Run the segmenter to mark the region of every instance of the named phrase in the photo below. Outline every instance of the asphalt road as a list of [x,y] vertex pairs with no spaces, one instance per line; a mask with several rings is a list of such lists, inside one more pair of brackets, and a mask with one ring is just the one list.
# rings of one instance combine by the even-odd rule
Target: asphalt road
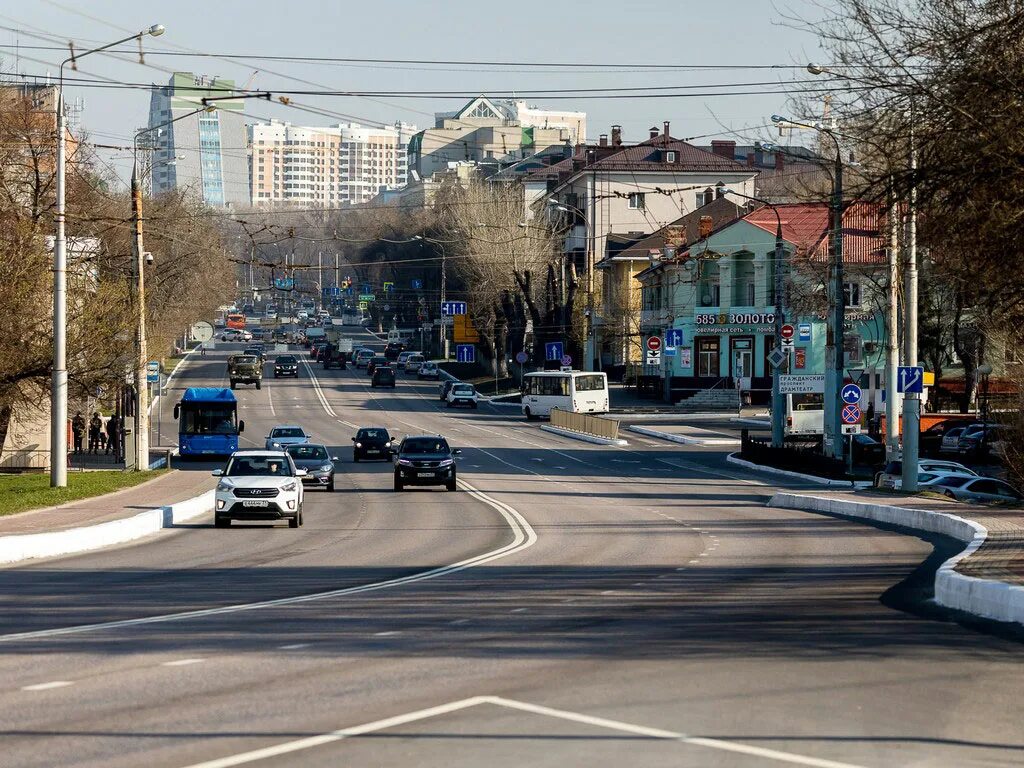
[[[0,764],[7,766],[226,766],[230,765],[477,766],[993,766],[1024,765],[1021,701],[1021,645],[888,607],[880,597],[912,574],[933,548],[921,539],[816,515],[765,508],[772,487],[724,463],[720,449],[667,445],[631,434],[628,449],[595,446],[547,434],[506,407],[452,412],[440,406],[435,385],[402,378],[396,390],[370,390],[365,372],[304,368],[298,381],[265,379],[263,390],[239,388],[247,445],[259,445],[273,423],[301,423],[343,458],[337,493],[308,491],[303,529],[242,524],[215,530],[207,518],[130,546],[0,570]],[[464,451],[458,463],[464,489],[392,491],[390,464],[350,463],[355,425],[383,425],[396,433],[441,432]],[[223,383],[226,348],[189,363],[172,387]]]

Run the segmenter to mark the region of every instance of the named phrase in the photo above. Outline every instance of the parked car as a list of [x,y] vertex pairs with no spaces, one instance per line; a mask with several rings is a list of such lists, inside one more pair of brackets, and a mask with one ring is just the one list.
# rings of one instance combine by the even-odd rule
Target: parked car
[[284,450],[291,458],[297,468],[305,469],[307,473],[302,479],[303,485],[311,485],[324,488],[328,492],[333,492],[335,488],[335,463],[340,459],[330,456],[326,446],[319,444],[298,444],[289,446]]
[[996,424],[984,424],[977,429],[969,428],[962,434],[957,443],[957,451],[960,456],[968,456],[976,460],[984,460],[994,453],[999,454],[994,448],[999,444],[1005,433],[1005,428]]
[[958,418],[951,418],[931,425],[928,429],[921,432],[919,438],[919,452],[921,456],[936,456],[941,452],[944,438],[954,430],[962,430],[966,425],[965,420]]
[[472,384],[457,382],[450,388],[446,397],[447,407],[450,408],[461,405],[465,405],[473,409],[478,408],[478,394]]
[[885,460],[885,446],[881,443],[868,435],[860,433],[852,435],[853,456],[853,460],[855,464],[870,466],[874,466],[883,464]]
[[273,427],[267,437],[265,443],[266,450],[281,450],[286,448],[291,445],[304,444],[309,443],[310,439],[301,426],[293,425],[283,425]]
[[354,359],[356,368],[365,368],[373,358],[375,356],[373,351],[367,348],[361,348],[355,352],[355,356]]
[[986,502],[1020,503],[1024,498],[1021,492],[1008,483],[994,478],[982,477],[957,476],[947,478],[933,487],[937,489],[941,488],[943,493],[950,498],[963,501]]
[[396,373],[394,369],[387,365],[379,365],[374,369],[371,381],[371,387],[385,387],[396,388]]
[[279,355],[274,362],[274,378],[278,378],[284,376],[289,376],[298,378],[298,359],[293,355]]
[[423,361],[417,370],[417,378],[421,380],[427,379],[438,380],[440,376],[439,369],[436,363],[429,361]]
[[391,456],[392,439],[387,429],[378,427],[365,427],[359,429],[352,439],[354,445],[353,450],[353,461],[358,462],[364,459],[377,459],[390,460]]
[[256,520],[269,521],[287,519],[291,528],[302,526],[303,485],[301,481],[306,475],[306,470],[297,468],[285,452],[254,451],[236,451],[229,460],[225,469],[213,470],[213,476],[220,478],[215,491],[215,528],[230,527],[232,520]]
[[968,427],[962,426],[958,426],[949,430],[942,436],[939,449],[939,453],[957,453],[959,440]]
[[[978,476],[975,471],[959,463],[950,461],[929,459],[922,459],[919,463],[919,486],[921,482],[921,473],[936,475],[941,474],[961,474],[973,476]],[[897,490],[902,488],[902,461],[890,461],[884,469],[875,475],[875,487]]]
[[420,367],[425,363],[425,359],[422,354],[412,353],[407,358],[404,363],[404,369],[406,373],[419,373]]
[[444,485],[448,491],[455,491],[457,476],[454,458],[462,452],[458,449],[452,449],[441,435],[406,436],[395,454],[394,473],[394,491],[402,491],[406,485]]
[[377,368],[381,366],[388,366],[389,362],[384,356],[375,356],[367,362],[367,371],[368,375],[372,376]]

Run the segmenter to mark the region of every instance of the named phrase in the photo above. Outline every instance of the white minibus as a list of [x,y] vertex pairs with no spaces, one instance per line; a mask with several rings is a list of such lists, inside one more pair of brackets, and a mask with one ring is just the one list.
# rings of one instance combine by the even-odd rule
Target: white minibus
[[609,409],[609,396],[607,374],[600,372],[563,371],[545,371],[526,374],[523,381],[522,404],[522,412],[529,419],[550,415],[551,410],[555,409],[578,413],[607,413]]

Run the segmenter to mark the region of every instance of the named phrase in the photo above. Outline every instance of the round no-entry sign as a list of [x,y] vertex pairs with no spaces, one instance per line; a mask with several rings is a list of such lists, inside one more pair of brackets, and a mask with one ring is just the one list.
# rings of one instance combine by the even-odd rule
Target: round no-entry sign
[[793,325],[788,324],[784,324],[781,328],[781,338],[787,340],[792,339],[794,335],[795,331]]
[[662,344],[661,338],[658,336],[652,336],[648,338],[646,344],[648,350],[655,352],[660,351]]

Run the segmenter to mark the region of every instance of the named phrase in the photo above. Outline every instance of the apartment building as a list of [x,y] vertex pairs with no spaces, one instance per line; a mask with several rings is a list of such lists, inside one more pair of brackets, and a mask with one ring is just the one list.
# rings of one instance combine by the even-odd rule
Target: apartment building
[[254,205],[303,204],[338,206],[367,203],[381,191],[405,186],[408,178],[407,145],[417,128],[403,123],[381,127],[368,127],[353,123],[324,127],[304,127],[274,120],[269,123],[258,123],[249,127],[251,201]]

